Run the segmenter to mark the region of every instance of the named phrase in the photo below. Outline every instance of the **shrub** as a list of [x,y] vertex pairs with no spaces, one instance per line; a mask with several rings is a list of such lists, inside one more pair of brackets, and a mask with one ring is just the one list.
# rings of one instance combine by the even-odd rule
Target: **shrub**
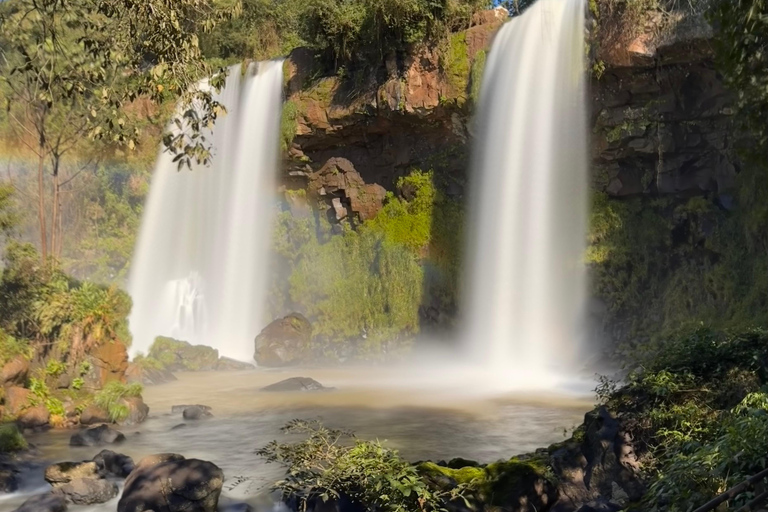
[[28,444],[18,428],[15,424],[2,424],[0,427],[0,453],[7,453],[15,451],[23,450],[28,448]]
[[[733,332],[720,332],[702,328],[663,343],[664,349],[650,349],[640,361],[640,365],[630,373],[624,386],[617,389],[607,385],[603,397],[611,409],[622,417],[623,424],[631,430],[641,456],[645,459],[650,485],[644,500],[644,510],[676,512],[686,511],[695,504],[703,504],[723,490],[733,486],[768,466],[763,447],[768,440],[768,395],[765,387],[768,382],[768,332],[758,329]],[[731,503],[736,509],[740,503]]]
[[123,398],[140,397],[143,390],[142,385],[137,383],[127,384],[127,385],[117,381],[113,381],[106,384],[94,397],[94,403],[100,408],[106,412],[111,422],[116,423],[121,421],[127,417],[130,412],[128,407]]
[[430,488],[415,467],[400,457],[396,451],[388,449],[379,443],[356,440],[350,432],[327,428],[315,421],[294,420],[281,429],[284,433],[303,435],[305,440],[294,443],[280,444],[274,441],[256,452],[270,462],[278,462],[287,466],[286,478],[275,484],[274,490],[280,491],[285,499],[299,498],[301,510],[314,503],[347,498],[364,509],[395,512],[441,510],[445,499],[451,499],[461,496],[466,486],[460,486],[449,492],[436,491]]

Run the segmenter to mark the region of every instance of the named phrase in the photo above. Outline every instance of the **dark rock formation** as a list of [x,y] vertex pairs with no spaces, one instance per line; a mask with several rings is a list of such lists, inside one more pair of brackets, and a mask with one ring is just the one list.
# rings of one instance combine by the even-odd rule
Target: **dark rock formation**
[[190,406],[183,410],[182,415],[185,420],[199,420],[209,418],[213,416],[209,407],[194,406]]
[[104,449],[92,459],[96,465],[100,474],[104,476],[113,476],[121,478],[126,478],[133,470],[135,466],[134,461],[129,456]]
[[333,389],[331,388],[327,388],[315,380],[310,378],[300,377],[293,377],[267,386],[262,388],[261,391],[272,392],[297,392],[320,391],[325,391]]
[[101,425],[97,427],[92,427],[74,434],[70,439],[70,446],[98,446],[106,444],[112,444],[121,442],[125,440],[124,434],[106,425]]
[[312,335],[312,325],[302,314],[294,313],[271,323],[255,338],[255,350],[254,359],[260,366],[273,367],[287,366],[300,363],[308,356]]
[[330,206],[329,218],[338,222],[343,220],[350,214],[356,214],[356,220],[363,221],[373,218],[383,206],[386,190],[378,184],[366,184],[351,162],[344,158],[330,158],[320,170],[308,176],[308,192],[315,201],[323,201]]
[[194,510],[198,512],[216,512],[218,500],[223,485],[224,475],[220,468],[209,462],[195,459],[184,459],[181,455],[169,454],[163,454],[142,459],[126,480],[123,494],[118,503],[118,512],[143,512],[149,510],[156,512],[174,512],[180,510]]
[[[592,82],[594,185],[612,196],[623,196],[648,193],[675,194],[700,194],[706,192],[721,192],[733,187],[739,164],[733,152],[735,141],[732,129],[733,95],[726,90],[715,68],[711,45],[712,30],[701,17],[679,15],[666,17],[653,23],[654,30],[629,38],[602,41],[598,56],[606,67],[600,78]],[[617,30],[617,34],[634,34],[633,30]]]
[[9,362],[5,364],[0,372],[0,385],[5,386],[13,385],[18,386],[23,386],[26,382],[29,371],[29,362],[23,356],[17,356]]
[[116,497],[119,491],[117,484],[102,478],[80,478],[61,485],[54,488],[53,494],[65,497],[67,501],[77,505],[87,505],[104,503]]
[[551,453],[551,464],[559,480],[558,500],[552,510],[558,512],[569,512],[578,510],[584,505],[599,508],[601,502],[607,502],[618,509],[623,509],[627,502],[640,499],[645,491],[639,476],[640,465],[630,435],[622,429],[621,425],[606,408],[601,407],[586,414],[584,424],[586,428],[585,440],[579,445],[565,446]]
[[35,496],[27,500],[18,508],[13,512],[66,512],[67,508],[65,497],[51,493],[41,495]]

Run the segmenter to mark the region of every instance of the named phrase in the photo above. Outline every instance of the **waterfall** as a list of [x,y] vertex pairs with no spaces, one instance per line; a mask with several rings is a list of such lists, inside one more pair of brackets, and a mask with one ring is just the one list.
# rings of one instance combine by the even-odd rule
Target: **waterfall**
[[587,217],[587,163],[585,65],[585,8],[583,0],[539,0],[522,15],[507,22],[495,37],[486,65],[480,96],[473,161],[473,178],[466,289],[467,297],[464,339],[473,356],[485,367],[493,370],[511,387],[558,385],[577,365],[582,343],[582,318],[586,295],[584,257]]
[[134,303],[129,321],[134,340],[132,352],[147,351],[154,338],[161,335],[217,348],[222,355],[242,360],[252,360],[254,338],[262,327],[269,272],[268,264],[273,204],[270,193],[275,190],[279,151],[278,142],[282,95],[282,60],[250,64],[243,75],[240,66],[231,67],[225,86],[215,97],[228,111],[218,120],[212,133],[205,134],[212,147],[212,163],[208,166],[193,166],[192,170],[178,170],[170,154],[161,151],[155,169],[131,270],[128,289]]

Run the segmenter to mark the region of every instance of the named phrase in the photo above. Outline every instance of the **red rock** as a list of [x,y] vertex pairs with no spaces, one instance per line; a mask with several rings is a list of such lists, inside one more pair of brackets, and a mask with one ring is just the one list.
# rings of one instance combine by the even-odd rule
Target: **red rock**
[[29,406],[29,399],[32,394],[28,389],[16,386],[12,386],[6,389],[5,402],[7,412],[12,415],[16,415]]
[[17,356],[12,360],[5,364],[0,372],[0,384],[5,385],[18,385],[23,386],[26,382],[29,371],[29,362],[23,356]]

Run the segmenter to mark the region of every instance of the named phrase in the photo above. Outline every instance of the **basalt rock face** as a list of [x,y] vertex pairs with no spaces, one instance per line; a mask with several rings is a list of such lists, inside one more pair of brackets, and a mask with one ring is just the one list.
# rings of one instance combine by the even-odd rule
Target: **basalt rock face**
[[592,150],[594,187],[613,196],[648,194],[691,195],[722,192],[733,186],[739,164],[733,150],[735,142],[732,128],[733,98],[715,69],[711,44],[712,30],[700,16],[694,16],[650,14],[647,29],[635,36],[601,41],[597,59],[605,68],[592,83]]

